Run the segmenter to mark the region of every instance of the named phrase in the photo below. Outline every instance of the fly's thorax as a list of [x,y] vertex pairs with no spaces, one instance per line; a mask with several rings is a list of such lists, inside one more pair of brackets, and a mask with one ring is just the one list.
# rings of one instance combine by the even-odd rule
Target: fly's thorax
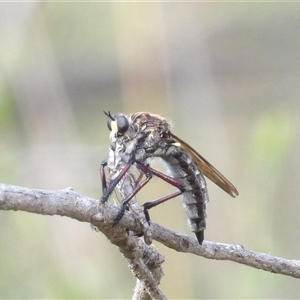
[[170,124],[162,117],[155,114],[141,112],[143,113],[139,113],[133,114],[129,116],[130,120],[130,128],[126,134],[129,137],[131,134],[131,138],[135,138],[137,141],[137,150],[142,148],[146,152],[151,152],[153,153],[156,149],[160,147],[160,143],[167,137],[170,132]]
[[160,133],[157,131],[153,131],[145,137],[136,147],[135,156],[137,160],[143,161],[149,158],[165,158],[173,156],[173,154],[177,152],[178,151],[177,147],[173,145],[167,137],[162,137]]
[[156,114],[144,112],[140,112],[129,115],[130,125],[130,127],[134,127],[136,131],[154,130],[159,131],[163,131],[170,130],[170,123],[164,118]]

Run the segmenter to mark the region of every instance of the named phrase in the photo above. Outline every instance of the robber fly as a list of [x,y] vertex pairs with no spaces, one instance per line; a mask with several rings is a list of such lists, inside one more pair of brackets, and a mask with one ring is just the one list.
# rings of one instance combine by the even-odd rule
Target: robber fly
[[[161,116],[146,112],[133,113],[127,116],[123,114],[112,115],[105,112],[108,117],[107,125],[110,131],[110,145],[108,159],[102,162],[101,173],[103,194],[101,198],[102,203],[106,202],[113,191],[117,187],[123,196],[120,211],[114,222],[115,225],[120,221],[125,211],[133,201],[133,207],[137,208],[135,195],[145,186],[154,175],[167,182],[178,189],[176,192],[153,201],[145,203],[142,210],[137,212],[140,221],[144,227],[144,234],[146,243],[151,243],[151,233],[149,233],[149,223],[150,219],[148,210],[164,202],[182,194],[184,206],[187,212],[190,228],[195,233],[200,246],[204,239],[204,231],[206,227],[206,204],[209,198],[204,175],[211,180],[232,197],[236,197],[238,193],[237,189],[229,181],[192,147],[171,132],[169,122]],[[170,176],[151,167],[151,163],[154,158],[161,158],[166,164],[172,176]],[[141,174],[135,178],[131,170],[133,165]],[[108,167],[110,178],[109,182],[106,181],[105,168]]]

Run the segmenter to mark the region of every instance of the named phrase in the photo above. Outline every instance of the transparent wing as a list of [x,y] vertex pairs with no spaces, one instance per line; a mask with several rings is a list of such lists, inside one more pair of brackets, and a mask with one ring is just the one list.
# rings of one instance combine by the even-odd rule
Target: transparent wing
[[217,185],[226,192],[233,197],[235,197],[239,194],[237,190],[233,184],[227,179],[214,167],[201,155],[193,148],[188,144],[173,134],[171,132],[171,135],[174,139],[175,140],[180,143],[181,147],[188,153],[190,154],[192,158],[199,168],[203,174]]

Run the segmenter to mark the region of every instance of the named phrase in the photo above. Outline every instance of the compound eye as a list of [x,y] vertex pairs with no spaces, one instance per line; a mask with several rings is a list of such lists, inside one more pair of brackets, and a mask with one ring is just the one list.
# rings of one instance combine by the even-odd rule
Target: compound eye
[[120,134],[124,134],[127,130],[129,126],[129,122],[127,118],[124,116],[120,116],[118,117],[117,118],[117,123],[118,133]]

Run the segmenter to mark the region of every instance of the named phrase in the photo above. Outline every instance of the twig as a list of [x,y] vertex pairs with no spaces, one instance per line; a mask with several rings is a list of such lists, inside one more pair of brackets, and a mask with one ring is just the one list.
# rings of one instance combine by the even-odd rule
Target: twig
[[[142,241],[131,234],[128,230],[137,233],[143,231],[140,225],[134,218],[132,214],[126,212],[118,226],[111,228],[112,221],[116,216],[119,208],[109,203],[99,206],[95,199],[82,196],[78,194],[69,188],[57,191],[53,191],[37,190],[2,184],[0,187],[0,210],[20,210],[39,214],[50,215],[58,215],[70,217],[83,222],[87,222],[91,223],[109,237],[110,241],[118,246],[123,254],[129,261],[131,265],[138,263],[141,270],[136,272],[137,276],[142,283],[136,294],[143,293],[143,289],[149,290],[151,283],[151,276],[158,272],[158,283],[162,275],[161,265],[163,258],[154,247],[145,245]],[[151,225],[153,239],[160,242],[176,251],[190,253],[210,259],[223,260],[228,260],[243,264],[251,267],[296,278],[300,278],[300,260],[290,260],[263,253],[256,252],[246,249],[240,245],[231,245],[204,241],[203,246],[199,246],[196,240],[185,235],[165,228],[153,222]],[[154,266],[150,277],[148,273],[146,285],[144,276],[147,272],[145,268],[140,263],[141,255],[146,255],[149,260],[148,267]],[[161,291],[150,291],[152,298],[165,299]]]

